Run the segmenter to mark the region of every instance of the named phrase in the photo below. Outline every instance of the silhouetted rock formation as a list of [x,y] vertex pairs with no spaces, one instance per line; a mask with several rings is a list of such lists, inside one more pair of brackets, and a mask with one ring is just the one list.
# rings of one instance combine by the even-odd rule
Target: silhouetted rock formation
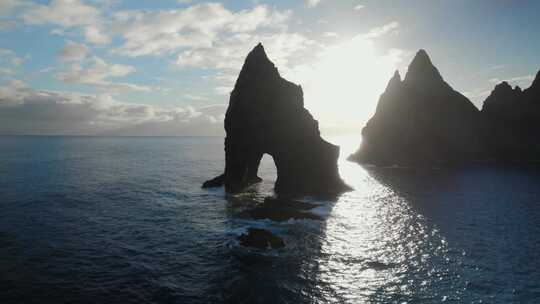
[[261,180],[257,175],[260,160],[265,153],[272,156],[276,165],[278,178],[275,187],[276,192],[306,194],[341,192],[348,188],[338,175],[337,160],[340,148],[325,141],[320,137],[318,123],[304,107],[302,88],[282,78],[273,63],[268,59],[263,47],[260,43],[250,53],[246,59],[232,93],[225,119],[225,129],[227,134],[225,140],[226,161],[224,174],[204,183],[203,187],[215,187],[224,185],[227,192],[240,192],[248,185]]
[[362,163],[409,165],[462,162],[476,159],[482,155],[483,146],[481,133],[482,127],[480,112],[466,97],[452,89],[444,80],[424,50],[419,50],[409,67],[405,79],[402,81],[398,71],[390,81],[386,90],[381,96],[375,114],[369,121],[362,131],[362,144],[359,150],[349,158]]
[[251,219],[256,219],[258,220],[267,219],[278,222],[284,222],[293,219],[298,220],[302,219],[321,220],[323,219],[318,215],[309,211],[319,206],[299,201],[291,200],[283,200],[270,198],[266,198],[264,202],[256,207],[242,212],[240,213],[240,217]]
[[491,94],[485,101],[483,106],[482,113],[486,121],[490,131],[487,136],[492,152],[490,156],[498,160],[513,161],[527,161],[540,160],[540,142],[539,138],[540,130],[540,73],[539,71],[530,88],[523,91],[518,87],[513,89],[507,82],[503,82],[495,87]]

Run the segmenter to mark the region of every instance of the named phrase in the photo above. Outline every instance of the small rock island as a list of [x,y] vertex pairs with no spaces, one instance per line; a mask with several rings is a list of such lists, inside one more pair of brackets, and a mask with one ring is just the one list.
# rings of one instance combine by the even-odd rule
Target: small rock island
[[301,87],[282,78],[274,65],[268,58],[263,46],[259,43],[247,56],[231,95],[224,123],[226,132],[225,145],[225,169],[223,174],[204,183],[203,188],[224,186],[227,193],[239,193],[247,186],[261,181],[257,174],[260,161],[265,153],[272,156],[277,169],[276,194],[315,194],[338,193],[350,189],[339,176],[337,164],[340,148],[321,139],[318,123],[304,107],[303,92]]

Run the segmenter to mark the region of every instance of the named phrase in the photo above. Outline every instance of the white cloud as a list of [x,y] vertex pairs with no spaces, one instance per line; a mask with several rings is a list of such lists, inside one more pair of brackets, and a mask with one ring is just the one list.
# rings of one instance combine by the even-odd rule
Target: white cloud
[[321,0],[305,0],[306,5],[311,8],[314,7],[315,7],[320,4]]
[[93,64],[82,65],[77,63],[72,65],[66,70],[56,75],[56,78],[67,83],[72,83],[90,85],[100,89],[104,89],[110,91],[120,91],[124,90],[141,91],[151,91],[150,87],[121,82],[113,82],[109,80],[112,78],[116,78],[123,77],[132,73],[135,72],[135,67],[127,65],[115,64],[110,64],[97,57],[93,57],[90,61]]
[[100,14],[99,10],[92,6],[87,5],[83,2],[79,0],[53,0],[48,5],[34,4],[23,14],[24,21],[28,24],[45,24],[50,23],[66,27],[70,27],[84,25],[91,25],[99,22]]
[[3,0],[1,1],[0,2],[0,17],[7,16],[8,16],[17,8],[24,5],[23,1],[17,0]]
[[15,74],[15,71],[14,73],[13,69],[8,68],[4,68],[0,67],[0,77],[3,76],[9,76]]
[[364,35],[365,38],[370,39],[377,38],[392,32],[399,28],[399,23],[395,21],[393,21],[382,26],[371,29],[368,33]]
[[0,134],[71,135],[88,135],[105,134],[128,135],[218,135],[222,134],[222,122],[224,117],[225,105],[213,105],[201,108],[187,107],[164,108],[148,105],[119,102],[109,95],[87,95],[65,92],[37,91],[30,88],[20,81],[12,81],[0,87]]
[[325,37],[333,37],[331,38],[339,37],[339,34],[334,32],[326,32],[322,35]]
[[84,36],[86,40],[87,41],[94,44],[106,44],[110,42],[111,38],[111,37],[107,35],[103,29],[103,27],[99,25],[90,25],[84,27]]
[[509,82],[510,83],[514,83],[521,84],[528,83],[532,82],[535,78],[535,75],[527,75],[523,76],[520,76],[507,78],[505,79],[495,78],[489,79],[489,82],[497,84],[502,82],[505,81]]
[[89,50],[84,44],[80,44],[70,41],[68,41],[64,46],[57,56],[59,60],[66,61],[80,61],[84,59],[88,56],[89,52]]
[[52,24],[62,27],[61,29],[53,29],[53,34],[64,34],[64,28],[76,27],[82,30],[86,41],[97,44],[104,44],[109,42],[110,38],[105,32],[103,28],[104,24],[102,13],[98,8],[87,4],[80,0],[53,0],[47,5],[37,4],[33,4],[23,13],[22,17],[25,23],[32,25]]
[[357,5],[352,9],[356,10],[360,10],[366,7],[364,6],[366,5],[362,5],[360,4],[358,5]]
[[289,57],[294,53],[305,49],[314,43],[310,40],[299,34],[283,33],[259,35],[239,34],[224,38],[218,41],[211,47],[206,47],[188,50],[180,53],[176,62],[180,67],[196,67],[222,69],[229,69],[237,71],[241,68],[244,59],[247,54],[257,43],[262,42],[267,52],[274,63],[283,68],[288,64]]
[[181,49],[193,49],[207,47],[211,47],[224,36],[239,33],[249,33],[264,28],[282,28],[284,21],[288,19],[290,12],[282,12],[270,9],[262,4],[249,10],[243,10],[235,13],[228,10],[221,4],[217,3],[195,5],[182,10],[142,12],[144,11],[125,11],[116,13],[114,25],[112,29],[122,37],[125,42],[115,52],[131,56],[160,55],[177,51]]
[[14,27],[16,23],[13,17],[15,11],[20,7],[24,6],[25,3],[19,0],[0,0],[0,31],[7,30]]
[[463,92],[463,95],[470,99],[473,104],[478,108],[481,109],[483,104],[483,101],[489,96],[493,89],[494,88],[485,89],[487,88],[479,88],[472,90]]
[[17,66],[21,65],[24,61],[21,57],[17,56],[15,52],[11,50],[7,49],[1,49],[0,47],[0,63],[9,64],[13,66]]

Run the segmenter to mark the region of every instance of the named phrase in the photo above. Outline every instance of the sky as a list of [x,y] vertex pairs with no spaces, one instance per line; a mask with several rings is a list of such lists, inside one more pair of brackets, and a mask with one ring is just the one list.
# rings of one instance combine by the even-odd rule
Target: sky
[[504,80],[524,88],[529,86],[540,67],[540,17],[540,1],[480,0],[301,0],[256,1],[138,0],[56,0],[50,1],[0,0],[0,134],[17,135],[114,135],[223,136],[223,118],[234,83],[247,53],[259,42],[263,43],[270,59],[276,64],[282,76],[303,86],[306,107],[318,119],[323,135],[358,134],[375,109],[377,100],[396,69],[404,76],[408,64],[418,49],[426,49],[447,82],[479,107],[496,84]]

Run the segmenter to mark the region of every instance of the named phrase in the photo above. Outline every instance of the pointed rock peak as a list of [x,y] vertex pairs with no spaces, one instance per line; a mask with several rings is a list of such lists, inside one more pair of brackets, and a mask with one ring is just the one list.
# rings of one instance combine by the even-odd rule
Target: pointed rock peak
[[262,44],[263,43],[258,43],[254,48],[248,55],[246,59],[246,62],[261,62],[270,61],[268,57]]
[[267,55],[262,44],[260,42],[248,55],[245,60],[244,64],[242,68],[237,81],[237,85],[240,83],[244,83],[252,81],[256,77],[264,76],[265,77],[279,77],[279,73],[277,69],[267,56]]
[[410,66],[421,65],[421,66],[428,65],[432,65],[431,59],[430,58],[426,51],[424,49],[420,49],[416,54]]
[[495,90],[513,90],[511,86],[507,81],[504,81],[500,83],[501,84],[496,85]]
[[401,78],[400,74],[398,70],[396,70],[391,81],[397,81],[401,82]]
[[390,80],[388,84],[386,89],[387,91],[390,90],[398,85],[402,83],[401,77],[399,72],[400,71],[396,70],[393,76]]
[[424,49],[419,50],[409,66],[405,80],[407,82],[421,82],[418,84],[436,83],[441,82],[445,82],[437,69],[433,64],[429,56]]
[[515,86],[514,91],[520,93],[522,92],[522,90],[519,86]]

